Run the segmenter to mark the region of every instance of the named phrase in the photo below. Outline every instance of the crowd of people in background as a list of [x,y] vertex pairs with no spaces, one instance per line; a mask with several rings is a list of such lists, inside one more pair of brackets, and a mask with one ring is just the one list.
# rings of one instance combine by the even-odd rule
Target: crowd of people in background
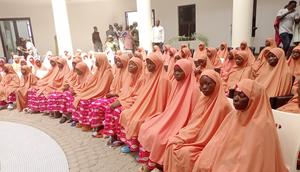
[[128,26],[125,27],[125,30],[123,30],[123,26],[117,23],[113,25],[109,25],[109,27],[107,31],[106,32],[106,36],[104,46],[102,43],[98,29],[95,25],[94,27],[94,31],[92,34],[92,40],[94,47],[94,51],[97,52],[104,52],[102,51],[108,52],[115,53],[119,50],[124,51],[129,51],[134,52],[139,46],[139,33],[137,29],[138,25],[135,21],[132,25]]
[[[300,113],[299,102],[300,52],[300,45],[294,48],[290,57],[286,57],[284,50],[278,47],[273,38],[268,38],[265,43],[265,47],[256,58],[246,42],[241,42],[240,47],[230,48],[225,41],[218,47],[209,47],[203,42],[192,52],[188,46],[184,44],[177,48],[164,44],[162,49],[155,43],[153,47],[153,52],[147,52],[140,46],[134,52],[117,50],[111,64],[107,53],[102,53],[91,51],[87,53],[77,50],[73,56],[66,51],[63,57],[55,56],[48,52],[44,60],[28,55],[26,59],[15,55],[13,64],[7,64],[4,59],[0,59],[1,79],[0,88],[0,108],[15,109],[33,114],[38,113],[55,118],[60,118],[60,123],[68,122],[72,126],[78,128],[85,132],[91,131],[91,136],[98,138],[106,138],[108,146],[119,147],[122,153],[135,153],[137,162],[142,163],[140,171],[162,170],[168,172],[245,171],[259,172],[263,171],[282,172],[287,171],[283,159],[269,99],[278,96],[290,96],[291,100],[276,110],[292,113]],[[111,26],[107,33],[108,40],[105,44],[111,48],[118,45],[116,32]],[[98,36],[93,36],[96,47],[100,50]],[[229,101],[228,97],[233,98],[233,105]],[[161,31],[158,22],[157,29]]]

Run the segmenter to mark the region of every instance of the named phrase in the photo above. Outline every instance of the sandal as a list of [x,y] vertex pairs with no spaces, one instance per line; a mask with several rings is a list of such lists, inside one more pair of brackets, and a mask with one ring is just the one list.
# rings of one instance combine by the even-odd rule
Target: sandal
[[117,140],[118,141],[114,141],[111,146],[114,147],[118,147],[123,145],[124,143],[124,142]]
[[129,146],[127,145],[122,147],[121,147],[120,151],[122,152],[120,153],[130,153],[131,151]]
[[61,124],[65,123],[67,121],[67,117],[63,116],[59,122]]

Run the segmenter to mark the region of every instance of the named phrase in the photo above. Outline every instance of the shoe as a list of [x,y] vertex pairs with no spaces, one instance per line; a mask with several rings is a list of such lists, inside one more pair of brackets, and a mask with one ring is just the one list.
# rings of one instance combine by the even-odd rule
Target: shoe
[[91,131],[92,128],[88,125],[83,125],[81,129],[83,132],[87,132]]
[[62,114],[59,112],[54,112],[54,118],[57,118],[55,119],[60,118],[62,117]]
[[72,120],[71,127],[75,127],[76,126],[78,122],[74,120],[73,122]]
[[73,121],[73,119],[70,119],[66,122],[68,123],[72,123]]
[[2,105],[1,107],[0,105],[0,110],[2,110],[6,108],[7,106],[6,105]]
[[120,153],[130,153],[131,151],[130,152],[130,148],[127,144],[126,146],[121,147],[120,151],[122,152]]
[[7,107],[8,110],[10,111],[14,109],[14,105],[10,103]]
[[59,122],[61,124],[65,123],[67,121],[67,117],[63,116]]
[[82,128],[82,126],[78,121],[76,124],[76,128]]

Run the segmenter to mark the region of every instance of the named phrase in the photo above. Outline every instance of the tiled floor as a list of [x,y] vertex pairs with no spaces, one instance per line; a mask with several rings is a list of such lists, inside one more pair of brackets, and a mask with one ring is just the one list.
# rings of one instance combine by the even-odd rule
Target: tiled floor
[[77,128],[70,127],[70,124],[59,124],[58,119],[52,119],[47,116],[43,116],[40,114],[29,114],[19,113],[16,111],[10,111],[2,110],[0,113],[0,121],[9,121],[27,125],[32,126],[41,130],[46,133],[55,140],[61,147],[65,153],[69,164],[70,171],[73,172],[77,171],[84,172],[94,171],[97,172],[119,172],[123,171],[128,172],[137,172],[140,165],[136,163],[133,156],[129,155],[122,154],[118,148],[114,149],[106,146],[106,139],[100,139],[92,138],[90,132],[86,133]]

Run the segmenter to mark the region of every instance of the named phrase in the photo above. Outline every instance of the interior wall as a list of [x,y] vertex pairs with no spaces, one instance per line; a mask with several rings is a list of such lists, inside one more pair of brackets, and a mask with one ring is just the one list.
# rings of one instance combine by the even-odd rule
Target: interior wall
[[[22,3],[18,4],[7,2],[1,2],[0,5],[0,18],[8,18],[29,17],[31,20],[32,30],[36,47],[40,53],[44,54],[46,51],[50,50],[54,51],[55,44],[54,41],[55,30],[54,29],[54,23],[53,21],[51,5],[49,4],[37,3],[39,4],[32,4]],[[1,47],[0,51],[1,49],[2,51],[2,45]]]
[[81,49],[87,51],[93,49],[92,38],[93,26],[97,26],[99,31],[102,42],[104,44],[106,36],[106,30],[108,30],[108,25],[110,24],[117,23],[121,24],[125,27],[125,11],[132,11],[136,10],[135,0],[111,0],[107,1],[94,1],[87,3],[73,3],[67,4],[72,40],[74,49]]

